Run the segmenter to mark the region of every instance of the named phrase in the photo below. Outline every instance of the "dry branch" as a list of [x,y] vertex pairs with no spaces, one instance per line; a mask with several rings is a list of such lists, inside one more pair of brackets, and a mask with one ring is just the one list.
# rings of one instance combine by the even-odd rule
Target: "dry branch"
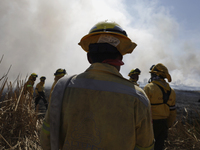
[[[23,92],[23,85],[18,83],[16,88],[14,88],[12,84],[7,82],[4,82],[2,86],[0,98],[2,97],[2,93],[3,89],[5,92],[4,99],[0,103],[0,114],[1,112],[0,121],[0,148],[1,150],[12,149],[20,149],[41,150],[40,143],[38,136],[38,133],[40,129],[38,125],[42,126],[38,123],[37,111],[36,113],[35,110],[33,102],[33,98],[27,97]],[[39,121],[40,124],[43,121]],[[28,105],[31,104],[31,106]]]

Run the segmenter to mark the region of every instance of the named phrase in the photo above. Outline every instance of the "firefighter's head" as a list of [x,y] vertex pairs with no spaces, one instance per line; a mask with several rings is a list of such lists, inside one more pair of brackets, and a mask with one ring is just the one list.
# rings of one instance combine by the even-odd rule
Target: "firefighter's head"
[[66,70],[64,69],[59,68],[59,70],[58,68],[54,74],[54,76],[64,76],[66,74]]
[[150,72],[152,77],[157,76],[163,79],[167,78],[169,83],[170,82],[172,81],[172,80],[167,68],[168,67],[166,67],[161,63],[156,64],[158,65],[154,65],[151,67],[149,72]]
[[128,53],[132,53],[132,52],[137,45],[130,40],[127,36],[126,32],[116,23],[115,22],[103,21],[105,22],[101,22],[97,23],[94,27],[92,27],[88,34],[83,37],[79,43],[79,44],[87,53],[89,62],[92,63],[100,62],[101,63],[106,63],[110,64],[114,66],[119,66],[123,65],[122,59],[123,55],[127,54]]
[[55,78],[54,79],[58,80],[59,79],[66,75],[67,73],[65,69],[63,69],[59,68],[59,70],[58,68],[54,74]]
[[136,69],[132,69],[128,75],[129,77],[130,75],[130,78],[134,81],[138,81],[139,80],[139,76],[141,72],[137,67]]
[[41,78],[40,76],[40,81],[43,82],[45,82],[46,78],[47,77],[43,76]]
[[32,73],[29,78],[30,79],[34,81],[35,81],[38,76],[36,73]]

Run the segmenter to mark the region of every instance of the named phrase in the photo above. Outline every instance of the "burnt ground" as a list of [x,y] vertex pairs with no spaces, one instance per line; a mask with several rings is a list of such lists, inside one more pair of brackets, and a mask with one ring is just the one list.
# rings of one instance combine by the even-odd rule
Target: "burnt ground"
[[188,117],[190,119],[200,118],[200,113],[199,115],[200,109],[200,91],[189,91],[175,90],[176,94],[176,99],[177,113],[177,117],[179,118],[183,116]]

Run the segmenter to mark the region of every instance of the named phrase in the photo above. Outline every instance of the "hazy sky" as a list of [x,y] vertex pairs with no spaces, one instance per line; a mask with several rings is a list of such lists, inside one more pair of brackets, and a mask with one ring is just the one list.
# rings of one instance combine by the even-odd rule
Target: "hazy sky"
[[[0,66],[0,79],[7,70],[12,65],[9,75],[9,80],[15,80],[19,74],[22,79],[34,72],[41,76],[47,76],[46,82],[51,85],[53,83],[54,73],[58,68],[65,68],[68,74],[78,74],[86,70],[90,64],[87,61],[85,53],[78,44],[81,38],[86,35],[93,25],[100,21],[109,20],[114,21],[121,25],[126,31],[130,39],[138,44],[133,53],[124,56],[124,60],[125,64],[122,68],[120,72],[124,77],[128,79],[128,74],[130,70],[137,67],[142,71],[139,80],[142,82],[149,79],[149,69],[153,64],[162,63],[166,65],[172,77],[172,85],[176,84],[196,87],[200,87],[200,61],[199,57],[200,41],[200,20],[198,16],[200,14],[200,10],[198,7],[200,4],[199,0],[131,0],[59,0],[55,1],[51,0],[6,0],[0,0],[0,57],[4,56]],[[38,78],[35,83],[39,82]]]

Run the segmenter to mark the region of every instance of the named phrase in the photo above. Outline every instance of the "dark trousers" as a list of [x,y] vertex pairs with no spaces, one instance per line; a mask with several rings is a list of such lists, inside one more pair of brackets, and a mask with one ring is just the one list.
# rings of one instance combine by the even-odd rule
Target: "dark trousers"
[[36,96],[35,101],[35,108],[36,108],[41,98],[42,101],[43,99],[43,101],[47,110],[48,106],[48,104],[46,99],[45,94],[44,92],[37,92],[40,94]]
[[168,134],[168,130],[167,121],[166,119],[160,119],[158,120],[153,120],[153,126],[155,141],[154,150],[163,150],[164,148],[164,142],[167,138]]

